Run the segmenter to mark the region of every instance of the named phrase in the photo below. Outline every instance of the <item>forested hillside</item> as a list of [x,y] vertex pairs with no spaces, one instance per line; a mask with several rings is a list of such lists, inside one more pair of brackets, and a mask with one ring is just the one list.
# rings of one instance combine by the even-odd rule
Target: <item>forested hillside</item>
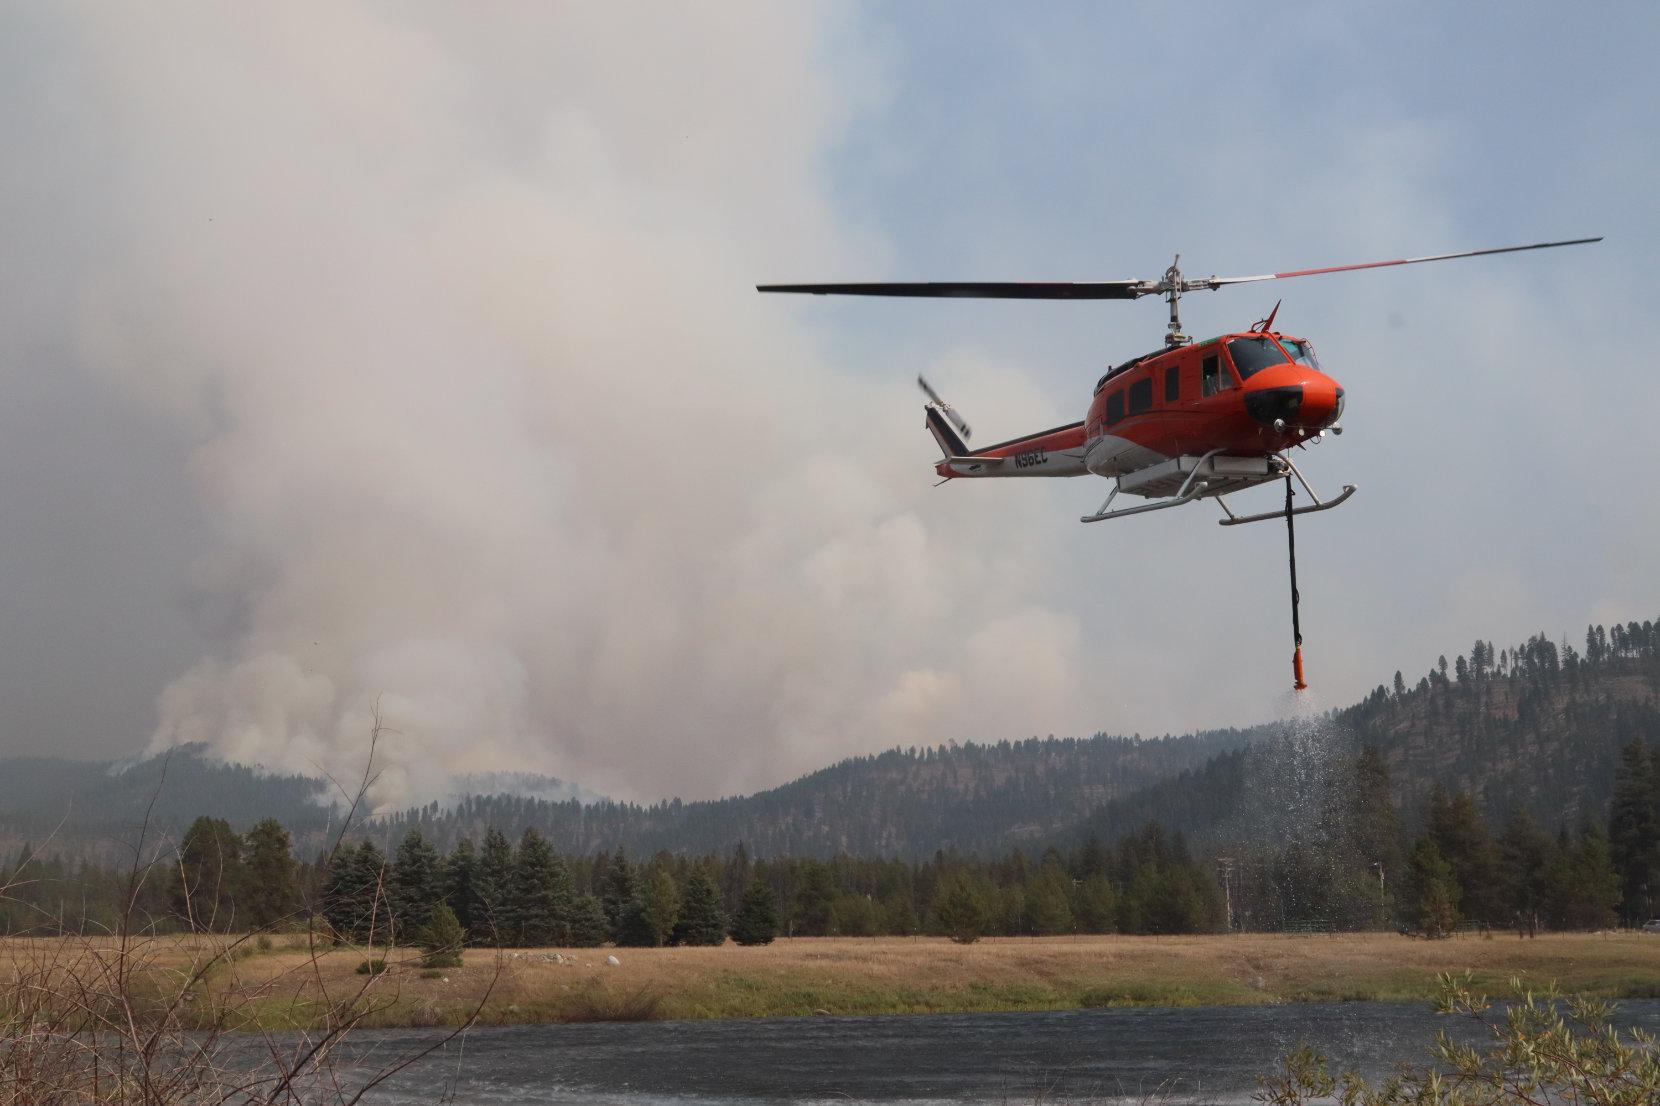
[[1409,818],[1421,818],[1434,785],[1472,792],[1491,817],[1522,809],[1548,826],[1602,815],[1608,805],[1620,749],[1633,739],[1660,741],[1660,632],[1649,622],[1587,630],[1585,652],[1539,635],[1516,647],[1495,650],[1491,642],[1479,642],[1451,663],[1444,657],[1410,689],[1398,672],[1392,688],[1378,687],[1365,701],[1339,714],[1335,720],[1360,743],[1374,745],[1384,754],[1396,784],[1396,796]]
[[[1471,794],[1485,816],[1499,821],[1520,810],[1549,828],[1604,817],[1620,749],[1631,740],[1660,741],[1660,634],[1647,622],[1588,629],[1583,650],[1539,636],[1510,649],[1482,642],[1410,684],[1400,674],[1351,708],[1297,723],[1144,740],[1103,736],[901,750],[847,760],[769,791],[715,801],[638,804],[555,798],[582,792],[558,781],[513,778],[516,794],[475,795],[379,818],[362,831],[387,846],[413,826],[443,849],[494,827],[514,837],[533,826],[562,852],[578,855],[622,847],[634,852],[725,853],[742,841],[754,855],[928,857],[941,848],[991,857],[1012,848],[1116,840],[1154,820],[1200,844],[1273,830],[1250,824],[1250,803],[1321,759],[1347,759],[1372,746],[1390,775],[1393,799],[1408,827],[1422,824],[1433,787]],[[132,836],[155,795],[154,827],[175,839],[198,814],[223,818],[239,831],[272,816],[291,829],[297,849],[308,854],[322,845],[332,813],[320,782],[209,761],[189,749],[126,768],[39,758],[0,761],[0,851],[53,839],[55,854],[107,858]]]
[[756,856],[831,856],[838,853],[917,859],[946,848],[985,856],[1046,839],[1084,817],[1090,810],[1253,740],[1256,730],[1222,730],[1178,737],[1142,739],[1101,736],[1085,739],[1043,739],[894,751],[844,761],[780,787],[748,796],[703,802],[672,801],[647,806],[618,803],[551,802],[510,796],[474,796],[446,809],[435,804],[386,819],[383,831],[388,842],[412,825],[444,848],[463,837],[479,837],[493,825],[511,836],[535,826],[558,850],[580,854],[621,847],[640,854],[665,849],[690,853],[727,852],[742,841]]
[[148,818],[152,837],[167,836],[175,841],[197,816],[221,817],[244,827],[263,817],[275,817],[301,834],[321,833],[331,811],[319,802],[327,785],[317,779],[268,773],[249,767],[207,759],[199,748],[183,747],[168,755],[125,764],[33,757],[0,759],[0,855],[11,855],[25,844],[75,856],[112,856],[129,847]]
[[[1614,628],[1590,627],[1585,652],[1539,635],[1515,647],[1498,649],[1484,640],[1450,662],[1444,657],[1412,686],[1397,672],[1392,686],[1381,685],[1362,702],[1323,719],[1258,730],[1259,737],[1293,740],[1299,758],[1351,757],[1366,747],[1376,748],[1389,772],[1393,796],[1409,828],[1423,824],[1434,788],[1470,794],[1486,817],[1499,821],[1520,812],[1550,828],[1605,817],[1622,748],[1633,740],[1660,742],[1660,631],[1647,621]],[[1199,841],[1236,834],[1251,811],[1252,792],[1283,772],[1288,751],[1259,740],[1252,748],[1232,751],[1103,805],[1058,840],[1112,839],[1154,819]]]

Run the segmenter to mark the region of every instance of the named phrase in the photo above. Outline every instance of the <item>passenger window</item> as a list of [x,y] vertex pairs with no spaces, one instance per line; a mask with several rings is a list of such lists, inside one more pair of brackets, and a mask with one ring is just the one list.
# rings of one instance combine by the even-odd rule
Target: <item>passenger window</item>
[[1202,362],[1202,396],[1211,396],[1230,386],[1231,382],[1225,376],[1222,371],[1218,355],[1212,354],[1205,357]]
[[1122,391],[1118,391],[1109,395],[1106,404],[1106,423],[1111,425],[1121,421],[1124,416],[1124,396]]
[[1167,368],[1165,376],[1165,391],[1164,398],[1167,403],[1178,401],[1180,397],[1180,365]]
[[1150,376],[1134,382],[1128,387],[1128,406],[1130,415],[1135,415],[1143,413],[1151,409],[1153,394],[1153,383]]

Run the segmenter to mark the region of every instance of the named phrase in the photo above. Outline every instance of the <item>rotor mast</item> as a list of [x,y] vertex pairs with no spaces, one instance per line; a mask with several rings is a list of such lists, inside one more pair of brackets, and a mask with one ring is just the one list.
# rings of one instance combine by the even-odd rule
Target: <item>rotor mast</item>
[[1180,347],[1191,343],[1192,339],[1182,331],[1179,316],[1179,299],[1184,288],[1179,267],[1179,253],[1176,253],[1172,265],[1166,271],[1161,285],[1169,306],[1170,318],[1165,339],[1166,346],[1172,348]]

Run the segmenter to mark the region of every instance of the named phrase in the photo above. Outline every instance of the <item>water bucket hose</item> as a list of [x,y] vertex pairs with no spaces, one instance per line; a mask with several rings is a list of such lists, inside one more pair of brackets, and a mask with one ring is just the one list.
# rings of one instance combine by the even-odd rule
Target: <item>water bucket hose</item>
[[1300,597],[1297,585],[1293,501],[1294,494],[1292,478],[1289,474],[1285,478],[1286,491],[1285,508],[1288,533],[1288,556],[1291,592],[1291,607],[1294,642],[1293,668],[1294,676],[1294,690],[1301,691],[1308,689],[1304,674],[1302,651],[1302,636],[1300,630],[1299,607]]

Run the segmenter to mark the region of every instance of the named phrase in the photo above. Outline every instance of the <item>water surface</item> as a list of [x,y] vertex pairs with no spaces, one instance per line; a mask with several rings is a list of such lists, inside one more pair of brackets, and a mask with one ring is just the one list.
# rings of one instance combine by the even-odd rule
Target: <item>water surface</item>
[[[1280,1056],[1305,1040],[1330,1055],[1335,1066],[1351,1066],[1371,1076],[1386,1074],[1400,1057],[1423,1058],[1438,1028],[1477,1040],[1480,1027],[1433,1014],[1422,1004],[1349,1003],[1235,1007],[1113,1009],[1032,1013],[771,1019],[479,1028],[372,1093],[365,1101],[398,1106],[523,1103],[694,1104],[824,1103],[1010,1103],[1060,1099],[1132,1102],[1163,1091],[1185,1104],[1248,1103],[1256,1075],[1272,1069]],[[379,1064],[434,1038],[429,1030],[368,1031],[353,1037],[346,1059],[357,1064]],[[1660,1032],[1660,1000],[1622,1003],[1617,1022]]]

